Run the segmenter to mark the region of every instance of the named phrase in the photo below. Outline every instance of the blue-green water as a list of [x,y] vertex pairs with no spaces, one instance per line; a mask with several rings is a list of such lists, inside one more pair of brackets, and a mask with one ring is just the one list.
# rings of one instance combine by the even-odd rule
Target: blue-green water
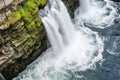
[[[107,24],[102,24],[103,27],[97,27],[100,25],[94,25],[94,23],[88,23],[84,22],[85,25],[92,30],[96,32],[98,32],[98,33],[104,40],[104,49],[102,53],[103,57],[103,61],[98,61],[98,62],[95,63],[96,67],[96,69],[94,70],[89,69],[85,71],[79,72],[78,70],[77,74],[82,75],[85,77],[78,79],[74,79],[77,80],[120,80],[120,0],[113,0],[112,6],[113,4],[117,14],[115,14],[116,19],[115,17],[111,25]],[[99,2],[100,1],[104,2],[106,0],[95,0]],[[112,11],[109,6],[108,9],[108,10]],[[108,15],[111,13],[106,14]],[[107,22],[102,22],[105,23]],[[100,63],[102,62],[102,64]]]

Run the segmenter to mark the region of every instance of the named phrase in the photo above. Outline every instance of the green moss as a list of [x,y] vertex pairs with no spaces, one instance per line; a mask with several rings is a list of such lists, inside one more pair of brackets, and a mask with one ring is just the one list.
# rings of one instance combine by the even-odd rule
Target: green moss
[[[41,46],[41,42],[38,42],[38,44],[31,46],[29,50],[25,51],[25,53],[22,57],[22,59],[25,59],[29,57],[27,56],[31,55],[29,54],[33,52],[33,50],[37,49]],[[34,47],[35,46],[37,47]]]
[[[22,6],[24,7],[18,6],[17,10],[11,13],[8,17],[9,18],[5,20],[4,24],[8,26],[15,23],[16,22],[22,18],[24,21],[25,22],[30,22],[32,20],[33,16],[33,15],[37,14],[39,9],[37,8],[40,6],[42,6],[46,4],[47,0],[29,0]],[[0,25],[2,25],[1,23]]]
[[2,25],[2,22],[0,22],[0,25]]
[[23,7],[19,6],[17,11],[20,12],[20,13],[22,17],[26,17],[26,13]]
[[42,22],[39,18],[40,17],[36,17],[35,20],[34,20],[37,28],[41,28]]
[[26,52],[22,57],[22,59],[24,59],[28,58],[28,57],[32,51],[33,50],[30,50]]
[[47,0],[39,0],[41,1],[41,5],[44,6],[46,4]]
[[30,39],[27,41],[26,42],[22,47],[23,50],[24,48],[25,52],[29,46],[33,44],[32,39]]
[[32,31],[36,29],[36,26],[34,21],[31,21],[30,23],[26,25],[26,27],[28,31]]
[[[35,51],[35,47],[32,46],[34,45],[36,41],[35,41],[32,39],[31,39],[28,41],[27,42],[24,46],[23,45],[25,53],[24,54],[22,57],[22,59],[23,59],[27,58],[30,54],[30,52],[31,54],[34,49]],[[28,48],[29,46],[29,50]],[[34,42],[33,43],[33,41],[34,41]]]
[[14,34],[14,36],[13,34],[11,38],[14,39],[18,39],[20,36],[18,34]]
[[27,1],[24,6],[24,8],[26,11],[30,11],[32,15],[33,15],[38,12],[38,7],[35,3],[31,1]]
[[[42,34],[40,34],[43,29],[42,21],[40,19],[38,15],[39,7],[39,6],[43,7],[46,4],[47,0],[28,0],[22,5],[24,6],[18,6],[16,11],[13,11],[8,17],[3,24],[7,25],[8,26],[13,25],[11,24],[15,24],[16,25],[12,27],[10,33],[11,40],[16,42],[20,44],[21,45],[17,47],[19,47],[25,51],[24,55],[21,57],[26,58],[27,58],[31,52],[39,48],[41,44],[39,41],[41,39],[39,39]],[[24,39],[24,34],[25,36],[29,35],[29,37],[25,37]],[[3,23],[0,23],[1,26],[2,24]],[[19,23],[18,21],[19,19]]]
[[16,11],[11,14],[9,16],[8,21],[7,19],[4,23],[9,26],[10,24],[14,24],[16,22],[21,19],[21,16],[19,12],[17,11]]

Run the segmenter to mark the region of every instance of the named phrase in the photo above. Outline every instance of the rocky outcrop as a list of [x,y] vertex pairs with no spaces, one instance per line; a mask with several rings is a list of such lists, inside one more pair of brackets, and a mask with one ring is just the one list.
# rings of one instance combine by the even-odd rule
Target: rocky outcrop
[[[38,16],[38,12],[40,8],[44,7],[47,1],[48,0],[11,0],[10,4],[8,4],[5,2],[6,5],[1,7],[0,14],[0,71],[6,79],[6,80],[10,80],[14,77],[18,75],[17,74],[25,69],[28,64],[29,64],[37,58],[43,51],[47,49],[47,44],[48,42],[46,37],[46,33],[44,29],[43,25],[39,17]],[[70,14],[73,19],[74,16],[74,12],[79,5],[79,0],[63,0],[63,1],[67,7]],[[5,1],[7,0],[2,0]]]
[[80,6],[79,0],[63,0],[63,1],[65,4],[72,19],[73,17],[74,19],[74,14],[75,10],[79,7],[77,6]]
[[[39,8],[41,8],[46,5],[47,0],[13,0],[9,6],[6,2],[4,3],[7,4],[5,7],[1,7],[0,14],[0,72],[5,76],[6,80],[9,80],[16,75],[21,71],[29,64],[40,55],[41,52],[47,49],[47,43],[46,34],[42,23],[38,15]],[[1,2],[0,4],[2,4]]]
[[9,5],[9,4],[13,2],[13,0],[0,0],[0,11],[3,7],[4,8]]

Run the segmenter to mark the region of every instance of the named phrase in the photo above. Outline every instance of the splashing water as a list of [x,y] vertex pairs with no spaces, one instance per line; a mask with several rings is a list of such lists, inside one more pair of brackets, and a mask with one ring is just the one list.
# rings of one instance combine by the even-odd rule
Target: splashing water
[[76,17],[76,19],[75,17],[76,21],[80,22],[80,21],[84,22],[81,24],[85,23],[95,25],[90,27],[105,28],[106,28],[113,24],[114,20],[119,17],[120,17],[118,11],[117,7],[118,8],[116,4],[109,0],[88,0],[90,1],[86,0],[80,0],[81,4],[81,5],[75,13]]
[[100,32],[95,31],[88,27],[89,25],[86,26],[86,24],[91,24],[95,26],[89,26],[91,27],[104,28],[108,27],[113,24],[113,22],[119,15],[117,12],[117,8],[113,6],[118,6],[116,5],[112,1],[106,0],[81,0],[81,6],[76,10],[75,15],[73,22],[72,22],[65,6],[61,0],[55,1],[57,0],[51,0],[46,6],[43,10],[40,10],[39,15],[41,18],[45,27],[48,37],[49,40],[52,47],[47,50],[35,61],[30,65],[28,66],[26,70],[19,74],[20,75],[12,80],[98,80],[101,78],[88,78],[83,74],[88,70],[96,70],[97,68],[96,62],[97,63],[98,61],[101,67],[104,60],[103,56],[104,40],[105,37],[103,37],[98,33]]

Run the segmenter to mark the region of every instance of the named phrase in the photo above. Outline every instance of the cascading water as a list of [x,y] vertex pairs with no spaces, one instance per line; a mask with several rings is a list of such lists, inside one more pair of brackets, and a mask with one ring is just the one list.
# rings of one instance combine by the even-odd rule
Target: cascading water
[[[68,14],[63,14],[66,13],[67,13],[67,11],[64,5],[59,1],[60,2],[56,1],[50,1],[50,3],[48,3],[48,5],[44,8],[46,9],[40,10],[40,14],[39,14],[42,19],[43,22],[45,26],[46,32],[47,30],[48,37],[52,46],[55,51],[60,51],[62,48],[62,51],[65,47],[66,46],[70,44],[72,39],[72,34],[74,34],[73,25]],[[60,5],[58,4],[61,3]],[[70,35],[71,33],[71,37]]]
[[[12,80],[119,80],[120,76],[116,74],[116,76],[112,75],[112,73],[110,73],[109,69],[111,65],[106,66],[107,60],[109,60],[109,57],[105,57],[111,55],[110,58],[113,59],[111,53],[115,53],[119,56],[120,55],[116,52],[119,51],[117,43],[120,44],[120,42],[118,42],[119,38],[109,36],[114,33],[111,32],[113,31],[109,32],[113,26],[115,21],[118,21],[119,17],[118,9],[119,3],[118,5],[115,3],[109,0],[80,0],[81,2],[81,6],[77,9],[75,13],[75,17],[73,21],[71,20],[66,8],[62,2],[61,0],[50,0],[46,6],[43,10],[40,10],[39,15],[41,18],[44,24],[51,46],[51,48],[50,48],[43,53],[39,58],[30,65],[28,66],[26,70],[19,74],[20,75]],[[111,48],[113,44],[114,44],[113,49],[111,49]]]

